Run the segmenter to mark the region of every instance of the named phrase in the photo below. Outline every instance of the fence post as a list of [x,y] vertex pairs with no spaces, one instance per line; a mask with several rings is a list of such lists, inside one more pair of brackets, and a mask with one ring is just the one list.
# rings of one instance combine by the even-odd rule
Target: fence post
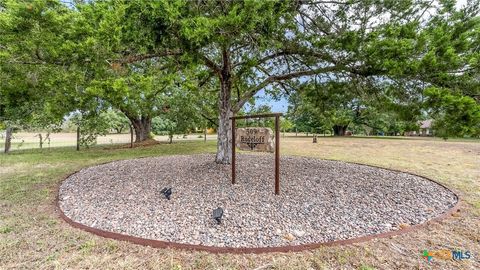
[[80,149],[80,128],[81,127],[77,126],[77,139],[76,150],[79,151]]
[[38,134],[39,138],[39,144],[41,150],[43,147],[43,138],[41,133]]
[[5,146],[4,152],[7,153],[10,151],[11,143],[12,129],[11,127],[7,127],[6,131]]

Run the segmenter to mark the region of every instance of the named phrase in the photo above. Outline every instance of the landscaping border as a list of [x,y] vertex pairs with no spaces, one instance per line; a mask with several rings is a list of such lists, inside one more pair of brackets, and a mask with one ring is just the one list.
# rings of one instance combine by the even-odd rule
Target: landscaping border
[[[365,164],[354,162],[349,162],[338,160],[324,159],[319,160],[325,160],[342,162],[372,167],[396,172],[405,173],[423,178],[445,188],[454,194],[457,199],[456,204],[445,212],[440,215],[425,222],[409,226],[398,230],[375,234],[368,235],[349,239],[297,245],[289,245],[277,247],[245,247],[241,248],[229,247],[220,247],[199,245],[171,242],[144,238],[102,230],[85,225],[72,220],[64,214],[60,207],[59,200],[59,190],[62,183],[70,176],[80,171],[79,170],[69,174],[60,181],[56,189],[55,207],[58,212],[61,219],[62,219],[72,227],[86,231],[105,238],[109,238],[113,239],[156,248],[170,248],[197,251],[204,251],[218,254],[222,253],[241,254],[245,254],[252,253],[257,254],[279,252],[283,253],[290,252],[296,252],[314,249],[324,246],[336,246],[347,245],[365,242],[379,238],[386,238],[400,235],[420,229],[425,227],[432,223],[441,221],[449,217],[454,213],[459,211],[461,204],[461,199],[457,192],[437,181],[430,178],[413,173],[400,170]],[[119,160],[115,160],[93,165],[91,166],[96,166],[113,162]]]

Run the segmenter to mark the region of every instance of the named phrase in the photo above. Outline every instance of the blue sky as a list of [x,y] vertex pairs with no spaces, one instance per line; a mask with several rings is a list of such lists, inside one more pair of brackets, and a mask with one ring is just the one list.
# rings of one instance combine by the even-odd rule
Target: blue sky
[[[265,94],[264,90],[259,91],[255,96],[256,102],[256,107],[260,106],[265,104],[270,106],[273,113],[274,112],[279,112],[286,113],[288,108],[288,100],[283,97],[279,100],[277,101],[271,98],[269,95]],[[248,103],[243,107],[248,111],[250,107]]]

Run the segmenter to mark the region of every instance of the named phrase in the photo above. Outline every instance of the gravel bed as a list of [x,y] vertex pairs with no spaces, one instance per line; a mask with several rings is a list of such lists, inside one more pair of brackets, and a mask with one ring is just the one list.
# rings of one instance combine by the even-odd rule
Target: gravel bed
[[[75,221],[94,228],[150,239],[218,247],[273,247],[314,243],[346,239],[396,230],[403,227],[424,222],[443,213],[455,205],[457,198],[451,191],[424,178],[405,173],[342,162],[299,157],[281,157],[281,195],[274,195],[274,155],[237,155],[237,184],[231,185],[231,166],[214,164],[214,155],[204,155],[174,156],[117,161],[84,169],[66,179],[59,189],[59,205],[66,216]],[[224,208],[222,223],[218,225],[212,217],[212,210],[218,207]],[[171,200],[167,200],[160,191],[165,187],[172,187]]]

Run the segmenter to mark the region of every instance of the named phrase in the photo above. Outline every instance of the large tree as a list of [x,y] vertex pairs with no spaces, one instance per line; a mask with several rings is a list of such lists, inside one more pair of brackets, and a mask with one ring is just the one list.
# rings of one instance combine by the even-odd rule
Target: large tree
[[344,136],[348,128],[364,126],[374,130],[388,132],[395,134],[402,131],[398,127],[413,127],[422,115],[422,95],[414,94],[399,96],[394,93],[406,91],[415,92],[410,89],[398,89],[398,85],[392,86],[388,83],[380,81],[376,82],[371,80],[351,80],[342,82],[330,81],[322,83],[307,82],[299,86],[299,91],[289,97],[289,108],[288,115],[302,131],[316,132],[329,130],[336,136]]
[[65,114],[76,108],[79,101],[76,97],[75,90],[75,84],[83,80],[84,75],[70,60],[76,56],[71,55],[73,44],[67,41],[77,36],[74,31],[64,31],[71,28],[71,21],[76,19],[78,14],[55,1],[6,1],[0,3],[0,120],[12,123],[44,125],[61,122]]
[[159,116],[164,112],[168,110],[170,106],[167,101],[169,95],[173,88],[178,87],[174,85],[175,75],[157,72],[159,70],[148,65],[131,65],[128,70],[122,71],[122,76],[108,75],[93,79],[89,84],[85,92],[92,98],[98,98],[106,102],[103,106],[112,107],[122,112],[130,121],[135,131],[136,138],[136,142],[142,142],[150,137],[152,118]]
[[199,78],[198,87],[210,86],[212,82],[218,85],[218,148],[216,160],[220,163],[229,163],[231,150],[230,137],[230,117],[237,112],[260,90],[273,82],[300,76],[304,73],[313,72],[299,69],[286,74],[280,70],[275,69],[275,60],[284,56],[276,49],[288,41],[288,29],[295,26],[293,20],[296,10],[294,3],[274,1],[158,1],[153,3],[144,1],[134,1],[127,4],[126,11],[122,15],[121,23],[129,26],[132,31],[142,33],[140,40],[133,40],[134,45],[142,42],[142,46],[130,46],[118,60],[122,63],[142,62],[148,59],[156,59],[160,57],[177,56],[177,61],[195,71],[194,76]]
[[92,1],[85,3],[81,3],[75,6],[82,19],[73,27],[86,29],[86,34],[79,48],[90,52],[83,65],[87,73],[91,74],[88,81],[86,81],[82,90],[83,94],[91,99],[98,99],[101,107],[106,108],[112,107],[122,112],[129,120],[135,131],[136,142],[141,142],[149,138],[153,119],[169,109],[169,105],[166,101],[167,97],[173,88],[178,88],[181,78],[178,71],[177,63],[166,57],[141,57],[131,56],[133,51],[146,51],[152,48],[159,50],[165,47],[164,35],[157,35],[153,41],[150,34],[155,31],[142,24],[136,16],[148,16],[139,9],[142,4],[149,4],[144,1]]
[[[322,83],[333,81],[362,82],[366,84],[371,81],[388,85],[393,99],[405,96],[419,97],[426,84],[459,83],[466,79],[470,84],[463,83],[472,90],[472,74],[476,74],[469,65],[479,65],[475,60],[479,50],[472,39],[478,37],[478,7],[473,2],[463,10],[458,11],[452,6],[455,2],[409,1],[296,1],[287,2],[265,1],[204,1],[179,5],[182,11],[175,16],[175,27],[181,49],[209,71],[218,85],[219,124],[218,134],[217,163],[228,163],[231,151],[229,142],[230,116],[238,112],[246,102],[262,89],[269,91],[283,90],[287,92],[298,90],[291,86],[306,80]],[[454,33],[443,36],[438,35],[449,31]]]
[[[448,89],[445,93],[454,93],[478,99],[480,91],[478,75],[479,71],[479,49],[478,44],[480,29],[479,11],[480,7],[478,1],[469,1],[464,8],[455,8],[455,1],[414,1],[338,1],[328,4],[322,1],[306,1],[304,5],[310,8],[301,8],[297,17],[304,31],[301,31],[309,47],[313,48],[305,59],[310,59],[318,65],[334,67],[331,72],[318,74],[307,83],[315,86],[306,89],[317,89],[317,96],[310,97],[312,111],[322,110],[323,100],[339,101],[333,111],[334,115],[322,120],[335,119],[342,123],[338,131],[343,130],[343,126],[364,113],[359,101],[365,101],[365,97],[381,97],[379,104],[385,104],[392,108],[400,118],[414,120],[414,115],[420,116],[427,89],[434,86]],[[340,85],[336,88],[339,93],[328,90],[333,82]],[[327,108],[321,112],[328,115],[332,108]],[[327,57],[317,57],[317,52],[323,52]],[[331,92],[325,98],[321,91]]]
[[[87,84],[92,80],[97,88],[102,85],[105,92],[112,92],[116,84],[124,83],[116,99],[125,91],[134,95],[140,90],[132,78],[160,77],[176,74],[180,82],[196,80],[197,89],[211,90],[215,84],[218,110],[218,142],[216,162],[229,163],[231,154],[230,133],[230,117],[237,112],[262,89],[272,93],[296,91],[296,85],[308,81],[320,84],[331,82],[382,82],[389,85],[392,99],[402,100],[403,96],[419,97],[425,88],[435,86],[451,89],[478,99],[478,32],[478,3],[471,1],[465,9],[455,10],[454,1],[331,1],[327,0],[295,1],[231,1],[227,0],[209,1],[90,1],[64,9],[61,13],[76,19],[65,22],[65,26],[74,25],[63,35],[48,37],[55,41],[60,37],[62,50],[43,50],[36,55],[37,48],[43,48],[43,42],[38,46],[23,42],[34,59],[39,58],[42,63],[56,64],[73,63],[85,71]],[[36,20],[42,21],[47,13],[38,11]],[[112,70],[128,71],[124,74],[110,74]],[[93,89],[90,84],[76,89]],[[146,70],[145,65],[154,68]]]
[[165,59],[147,59],[141,62],[130,63],[123,57],[128,50],[129,42],[133,38],[132,26],[141,35],[142,28],[119,23],[121,13],[128,4],[115,1],[107,2],[99,2],[93,1],[85,4],[80,1],[76,5],[44,0],[46,1],[6,1],[0,19],[2,40],[0,42],[1,55],[0,74],[4,79],[1,86],[0,116],[7,120],[20,119],[25,122],[35,113],[50,114],[54,113],[55,120],[61,119],[71,112],[79,111],[86,115],[97,115],[99,110],[107,110],[112,107],[121,111],[130,121],[135,130],[137,142],[147,139],[150,132],[151,119],[164,110],[166,105],[162,103],[162,96],[172,84],[176,72],[166,72],[169,62]]
[[426,90],[426,101],[425,106],[428,111],[430,116],[434,118],[434,129],[436,134],[445,138],[458,136],[461,137],[465,136],[476,137],[480,137],[480,103],[471,97],[462,95],[458,93],[453,93],[449,90],[440,88],[432,87]]

